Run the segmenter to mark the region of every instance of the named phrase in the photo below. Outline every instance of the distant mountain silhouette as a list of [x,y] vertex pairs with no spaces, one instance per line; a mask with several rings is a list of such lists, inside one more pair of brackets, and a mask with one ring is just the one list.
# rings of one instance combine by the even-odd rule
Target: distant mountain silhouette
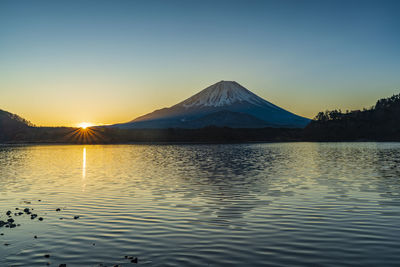
[[212,126],[238,128],[286,127],[289,128],[302,128],[306,126],[310,120],[299,116],[289,112],[259,97],[236,82],[232,81],[222,81],[208,87],[195,95],[169,108],[164,108],[139,117],[127,123],[113,125],[114,127],[125,128],[147,129],[152,128],[201,128],[207,126]]
[[201,128],[206,127],[212,125],[212,126],[221,125],[228,125],[233,128],[261,128],[270,126],[268,123],[254,116],[244,113],[228,111],[229,110],[221,110],[204,116],[194,120],[186,123],[187,128]]
[[30,122],[28,120],[24,119],[17,115],[0,109],[0,141],[3,140],[8,140],[18,134],[20,134],[25,133],[28,129],[29,127],[33,127],[34,125]]

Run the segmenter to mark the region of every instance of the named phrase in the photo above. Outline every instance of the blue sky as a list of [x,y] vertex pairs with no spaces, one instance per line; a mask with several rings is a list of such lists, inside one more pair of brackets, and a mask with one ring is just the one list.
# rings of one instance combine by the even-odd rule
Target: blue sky
[[313,117],[318,111],[332,108],[355,109],[374,104],[377,99],[400,92],[400,1],[103,1],[4,1],[0,1],[0,108],[19,114],[39,125],[75,125],[83,121],[98,123],[113,123],[127,121],[152,110],[172,105],[221,80],[234,80],[260,96],[299,115]]

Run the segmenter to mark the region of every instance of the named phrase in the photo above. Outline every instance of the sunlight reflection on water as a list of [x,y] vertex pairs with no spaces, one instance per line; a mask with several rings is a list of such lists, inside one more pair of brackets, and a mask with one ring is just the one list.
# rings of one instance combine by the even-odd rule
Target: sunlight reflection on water
[[84,193],[86,185],[85,179],[86,181],[86,147],[83,148],[82,166],[82,190]]

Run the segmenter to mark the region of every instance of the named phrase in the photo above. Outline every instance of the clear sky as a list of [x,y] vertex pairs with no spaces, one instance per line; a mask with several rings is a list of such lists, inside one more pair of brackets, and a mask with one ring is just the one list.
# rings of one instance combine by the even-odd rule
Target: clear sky
[[0,0],[0,108],[17,114],[39,125],[76,125],[82,121],[108,124],[128,121],[155,109],[170,106],[221,80],[235,80],[258,95],[294,113],[311,118],[319,111],[333,108],[356,109],[373,105],[378,98],[387,97],[400,92],[400,1],[303,1],[299,0],[265,1],[167,1],[88,1],[30,1]]

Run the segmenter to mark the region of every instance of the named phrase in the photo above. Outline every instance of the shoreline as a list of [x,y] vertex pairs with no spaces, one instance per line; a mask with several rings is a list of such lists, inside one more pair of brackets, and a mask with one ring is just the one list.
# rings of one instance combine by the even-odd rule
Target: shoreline
[[126,142],[104,143],[82,143],[60,142],[10,142],[0,143],[0,146],[4,146],[11,145],[15,146],[38,145],[72,145],[70,146],[79,145],[218,145],[241,144],[268,144],[291,143],[400,143],[400,140],[341,140],[335,141],[325,140],[321,141],[301,140],[292,140],[288,141],[233,141],[221,142],[203,141],[205,142],[197,141],[148,141]]

